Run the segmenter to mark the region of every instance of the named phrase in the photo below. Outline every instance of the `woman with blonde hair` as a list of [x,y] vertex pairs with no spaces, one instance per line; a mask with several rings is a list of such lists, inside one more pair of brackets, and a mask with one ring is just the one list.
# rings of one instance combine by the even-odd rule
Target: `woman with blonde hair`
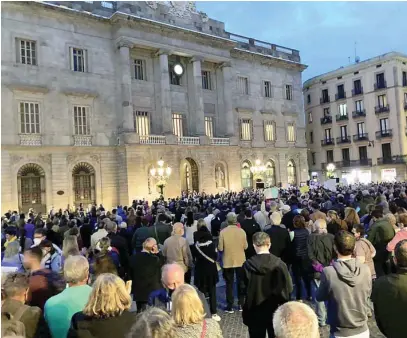
[[176,338],[175,327],[174,321],[168,313],[161,309],[155,307],[151,307],[146,310],[138,315],[136,319],[136,323],[134,324],[126,338],[137,338],[141,337],[146,338]]
[[68,334],[68,338],[81,337],[89,337],[108,338],[112,337],[119,338],[125,338],[136,318],[136,314],[129,311],[132,303],[130,293],[123,280],[114,274],[106,273],[99,276],[94,283],[89,299],[82,312],[78,312],[72,317],[71,326]]
[[348,229],[346,229],[350,232],[352,232],[354,226],[361,224],[360,219],[355,209],[350,207],[346,207],[344,211],[345,215],[344,221],[347,223]]
[[327,229],[328,233],[330,233],[335,236],[340,230],[348,231],[348,227],[346,222],[340,218],[336,211],[330,209],[327,213]]
[[79,248],[77,238],[77,236],[73,235],[69,235],[65,237],[63,241],[62,251],[63,259],[65,259],[65,260],[70,256],[80,255],[81,254]]
[[203,305],[194,287],[184,283],[175,290],[172,296],[172,316],[175,322],[176,327],[175,329],[177,338],[222,338],[223,336],[219,324],[213,319],[206,319]]

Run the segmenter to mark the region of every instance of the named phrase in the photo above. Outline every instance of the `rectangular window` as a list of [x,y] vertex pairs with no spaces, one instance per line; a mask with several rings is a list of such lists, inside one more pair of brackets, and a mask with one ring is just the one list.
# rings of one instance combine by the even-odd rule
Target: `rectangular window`
[[359,159],[362,160],[366,160],[368,158],[367,155],[367,148],[366,146],[362,146],[360,147],[359,148]]
[[378,98],[378,106],[381,107],[385,107],[387,106],[387,102],[386,95],[379,95]]
[[350,160],[350,153],[349,148],[346,148],[342,149],[342,157],[343,161],[349,162]]
[[346,103],[342,103],[344,104],[340,104],[338,107],[339,111],[339,115],[342,116],[347,116],[347,107]]
[[382,118],[384,119],[380,119],[380,129],[382,133],[386,133],[389,129],[389,122],[388,118]]
[[295,129],[294,124],[288,124],[287,127],[287,141],[290,142],[295,142]]
[[293,100],[293,92],[292,85],[286,85],[285,88],[285,99],[288,100]]
[[269,81],[264,81],[264,96],[268,98],[271,98],[271,82]]
[[149,113],[145,111],[133,111],[134,129],[138,135],[142,136],[146,136],[150,134],[150,124]]
[[237,85],[238,93],[244,95],[248,95],[249,93],[248,82],[248,78],[246,77],[238,76],[237,79]]
[[241,122],[241,140],[243,140],[247,141],[252,140],[252,120],[250,119],[242,119]]
[[332,139],[331,134],[331,128],[327,128],[329,129],[325,129],[325,140],[328,141]]
[[313,119],[312,112],[310,112],[309,111],[308,116],[309,123],[312,123],[313,121]]
[[73,107],[74,117],[74,134],[77,135],[89,135],[90,133],[90,127],[89,122],[88,111],[87,107],[81,106],[75,106]]
[[311,130],[310,135],[310,143],[312,144],[314,142],[313,137],[313,133]]
[[347,126],[345,125],[346,126],[341,126],[340,129],[341,137],[344,141],[344,138],[346,141],[347,137]]
[[334,162],[334,155],[333,150],[327,150],[326,153],[327,163],[331,163]]
[[214,131],[213,133],[214,128],[213,123],[213,118],[209,116],[205,116],[205,133],[209,138],[213,138],[214,136]]
[[273,121],[264,121],[265,128],[264,133],[265,137],[265,141],[274,141],[275,139],[275,126]]
[[326,116],[330,116],[330,108],[324,108],[323,110],[324,118]]
[[201,72],[202,76],[202,88],[208,90],[212,90],[211,76],[211,72],[209,71],[203,71]]
[[316,163],[316,155],[315,157],[316,153],[314,152],[311,153],[312,159],[312,164],[315,165]]
[[323,89],[322,92],[322,103],[326,103],[329,102],[329,98],[328,89]]
[[32,65],[37,65],[36,41],[33,41],[17,39],[17,42],[19,46],[19,59],[18,61],[23,64]]
[[311,97],[309,93],[307,96],[307,103],[310,104],[311,102]]
[[19,102],[19,110],[21,130],[21,134],[40,134],[40,124],[39,107],[39,103],[29,102]]
[[385,88],[385,82],[384,73],[378,73],[380,74],[376,74],[376,78],[377,88]]
[[134,62],[134,75],[136,80],[146,80],[145,71],[145,65],[144,60],[139,59],[135,59]]
[[354,95],[357,95],[362,93],[362,91],[361,80],[359,79],[360,80],[355,80],[354,83]]
[[355,111],[358,112],[363,112],[364,107],[363,106],[363,100],[357,100],[359,101],[355,101]]
[[361,123],[357,123],[357,130],[358,136],[363,136],[365,133],[365,123],[363,122],[359,122]]
[[177,113],[173,113],[172,116],[173,130],[173,134],[179,137],[182,137],[183,135],[183,115]]
[[407,71],[403,71],[402,74],[402,85],[403,87],[407,87]]
[[342,84],[340,85],[338,85],[337,88],[338,93],[337,93],[338,95],[338,99],[344,98],[345,96],[344,85]]
[[87,71],[86,56],[86,50],[72,47],[71,50],[71,68],[73,71],[80,72],[85,72]]
[[385,143],[383,144],[382,145],[382,157],[385,158],[390,158],[392,157],[391,148],[391,144],[389,143]]

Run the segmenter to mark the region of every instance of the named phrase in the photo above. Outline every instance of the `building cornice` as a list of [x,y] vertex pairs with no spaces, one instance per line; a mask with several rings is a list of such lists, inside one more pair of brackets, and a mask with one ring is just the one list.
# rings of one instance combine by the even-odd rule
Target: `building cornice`
[[45,85],[36,85],[24,83],[12,83],[8,84],[3,84],[7,87],[13,92],[17,91],[26,92],[36,93],[40,93],[44,94],[49,92],[51,90]]

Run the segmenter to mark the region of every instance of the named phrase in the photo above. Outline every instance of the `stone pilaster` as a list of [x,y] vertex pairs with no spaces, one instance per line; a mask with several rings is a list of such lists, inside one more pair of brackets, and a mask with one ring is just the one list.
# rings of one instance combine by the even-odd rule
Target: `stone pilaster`
[[159,54],[160,78],[160,94],[162,114],[162,132],[167,135],[172,134],[172,121],[171,98],[170,81],[169,76],[168,53],[161,51]]
[[192,91],[194,106],[193,108],[195,112],[195,131],[197,136],[205,136],[204,108],[203,97],[202,80],[201,63],[201,59],[197,58],[192,59],[193,71],[193,86]]
[[130,66],[131,62],[130,55],[130,47],[132,46],[126,43],[121,43],[119,46],[121,79],[122,105],[122,118],[121,127],[125,130],[133,130],[134,125],[133,116],[132,89],[131,69]]
[[287,187],[287,168],[286,153],[281,152],[279,153],[278,154],[278,158],[279,172],[278,183],[282,183],[282,187]]
[[224,111],[226,130],[226,136],[231,137],[235,135],[235,128],[233,112],[232,95],[233,82],[232,69],[230,63],[225,63],[222,68],[223,78],[223,91],[224,107]]

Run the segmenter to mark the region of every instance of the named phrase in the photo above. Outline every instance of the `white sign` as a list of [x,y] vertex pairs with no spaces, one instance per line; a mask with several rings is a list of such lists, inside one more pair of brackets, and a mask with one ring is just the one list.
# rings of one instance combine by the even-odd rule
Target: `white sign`
[[382,181],[387,182],[392,182],[396,181],[396,170],[395,168],[392,168],[388,169],[382,169],[381,172],[381,177]]
[[265,199],[273,199],[278,198],[279,190],[277,187],[274,187],[270,188],[264,189],[264,195]]
[[324,182],[324,188],[333,192],[336,192],[336,188],[337,182],[336,184],[336,179],[330,179]]

